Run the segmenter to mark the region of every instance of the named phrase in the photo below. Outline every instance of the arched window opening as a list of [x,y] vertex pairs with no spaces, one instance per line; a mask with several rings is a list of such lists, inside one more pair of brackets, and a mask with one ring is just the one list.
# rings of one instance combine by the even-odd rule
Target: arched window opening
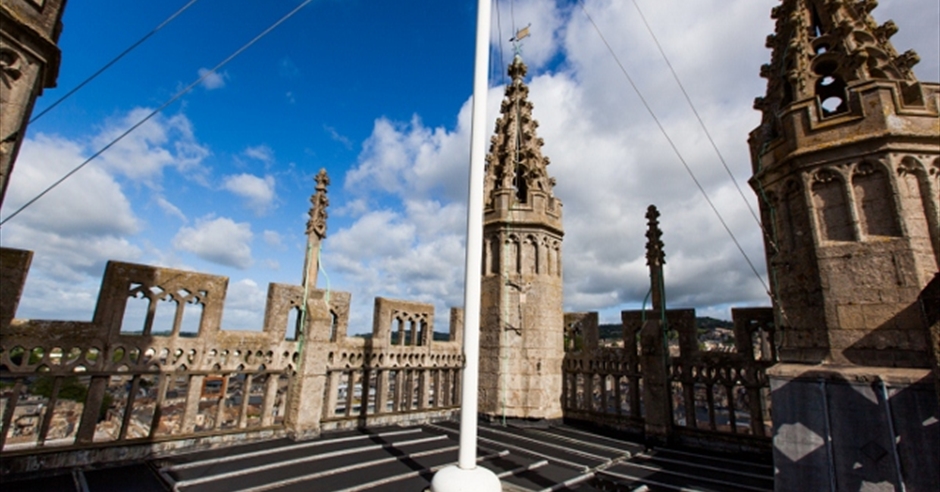
[[330,310],[330,323],[329,342],[337,342],[338,319],[337,315],[334,310]]
[[490,241],[490,245],[489,272],[491,274],[500,274],[500,256],[501,252],[500,245],[500,240],[498,236],[494,236]]
[[837,74],[838,67],[837,62],[829,57],[824,57],[815,64],[814,70],[819,77],[815,84],[815,94],[820,105],[823,117],[827,117],[846,112],[848,111],[846,85],[842,77]]
[[897,218],[896,209],[886,174],[880,167],[864,161],[856,169],[852,179],[852,183],[860,229],[863,234],[869,236],[899,236],[900,234]]
[[846,191],[843,187],[843,182],[834,172],[823,170],[816,174],[812,188],[813,205],[816,216],[820,241],[853,241],[855,237],[854,230],[846,200]]
[[816,84],[816,95],[822,109],[823,117],[827,117],[843,113],[848,111],[846,92],[846,85],[842,79],[836,75],[828,74],[821,77]]
[[404,332],[405,328],[404,323],[401,318],[395,318],[395,329],[391,335],[392,337],[391,344],[396,345],[402,345],[404,341],[405,337]]
[[524,260],[525,264],[522,273],[531,274],[538,274],[538,248],[537,241],[534,237],[530,236],[526,238],[524,245]]

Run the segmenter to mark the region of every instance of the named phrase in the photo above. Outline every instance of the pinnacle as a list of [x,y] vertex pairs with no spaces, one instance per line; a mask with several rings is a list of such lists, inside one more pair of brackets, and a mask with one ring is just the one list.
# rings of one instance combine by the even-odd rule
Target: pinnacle
[[522,81],[527,73],[527,67],[518,53],[514,57],[512,62],[508,69],[508,73],[514,82],[517,80]]

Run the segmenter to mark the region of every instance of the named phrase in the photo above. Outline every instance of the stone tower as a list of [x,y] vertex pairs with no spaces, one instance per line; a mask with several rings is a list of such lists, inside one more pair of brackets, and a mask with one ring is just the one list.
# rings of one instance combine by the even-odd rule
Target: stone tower
[[547,174],[549,159],[540,153],[544,142],[536,134],[537,123],[532,116],[533,104],[527,100],[528,88],[524,82],[527,67],[517,54],[508,70],[512,82],[507,86],[487,159],[484,192],[484,248],[481,311],[481,350],[479,411],[492,418],[561,419],[563,324],[561,248],[563,234],[561,201],[553,196],[554,179]]
[[940,427],[935,375],[929,370],[934,351],[919,295],[937,274],[940,253],[940,84],[919,82],[911,70],[919,58],[912,50],[899,55],[888,39],[898,30],[891,20],[879,27],[870,16],[876,0],[783,0],[773,11],[777,31],[766,40],[772,51],[771,63],[762,67],[760,74],[768,80],[766,95],[754,103],[763,114],[762,124],[749,135],[753,167],[752,185],[760,199],[768,267],[777,313],[780,363],[769,369],[774,427],[775,490],[940,490]]
[[56,43],[62,28],[61,18],[65,7],[66,0],[4,0],[0,5],[0,115],[0,171],[0,205],[2,205],[9,180],[35,101],[45,88],[55,87],[60,63],[60,51]]
[[754,174],[751,183],[761,199],[768,265],[784,335],[780,352],[782,360],[797,362],[926,367],[928,347],[916,298],[937,272],[940,259],[940,121],[938,117],[939,84],[918,82],[911,69],[920,59],[912,50],[899,55],[888,39],[899,30],[892,20],[877,26],[869,14],[877,1],[785,0],[771,14],[776,20],[776,33],[768,37],[767,46],[773,50],[771,63],[762,67],[760,74],[768,80],[766,97],[756,99],[755,107],[763,113],[762,124],[749,135]]

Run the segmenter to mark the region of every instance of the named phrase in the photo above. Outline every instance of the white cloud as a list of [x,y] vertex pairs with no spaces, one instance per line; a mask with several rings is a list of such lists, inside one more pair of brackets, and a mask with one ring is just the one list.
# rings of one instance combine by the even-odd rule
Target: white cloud
[[159,208],[163,210],[166,214],[180,219],[184,223],[188,222],[188,220],[181,210],[175,205],[169,201],[162,195],[156,195],[154,198]]
[[[140,258],[141,250],[125,238],[137,232],[141,225],[121,187],[105,170],[90,164],[34,203],[4,225],[0,240],[3,247],[21,248],[35,252],[20,311],[28,316],[68,316],[70,312],[82,314],[93,310],[94,287],[85,281],[89,277],[101,277],[106,260],[115,259],[128,261]],[[3,211],[10,214],[88,157],[78,143],[56,136],[39,134],[34,138],[27,138],[24,142],[11,180]],[[53,315],[51,306],[61,306],[60,315]]]
[[274,160],[274,151],[268,145],[260,145],[247,147],[244,151],[244,154],[249,157],[260,161],[266,164],[271,164]]
[[[531,69],[539,69],[552,59],[559,50],[558,38],[563,27],[563,9],[555,3],[542,0],[500,0],[494,6],[491,36],[491,43],[497,50],[502,46],[504,64],[509,65],[513,55],[513,47],[509,40],[515,36],[516,32],[530,25],[529,31],[530,35],[521,41],[521,52]],[[498,75],[496,80],[501,80],[505,71],[505,66]],[[499,19],[498,26],[495,18],[498,13]],[[513,20],[515,24],[515,32],[513,28]]]
[[[448,307],[461,304],[463,279],[465,220],[465,207],[457,203],[442,205],[436,201],[414,200],[406,202],[403,211],[380,210],[368,212],[349,227],[340,229],[325,242],[321,265],[328,275],[342,276],[344,286],[348,283],[354,284],[351,314],[351,332],[370,331],[373,298],[380,295],[435,304],[438,313],[436,329],[443,332],[447,329]],[[321,276],[318,286],[324,288],[326,279]]]
[[242,279],[230,284],[226,296],[226,301],[223,310],[221,326],[223,330],[245,330],[260,331],[263,327],[263,314],[265,309],[267,296],[266,291],[251,279]]
[[224,87],[229,76],[227,72],[210,72],[210,69],[205,68],[201,68],[197,70],[200,78],[204,77],[201,82],[201,85],[207,90],[214,90]]
[[[95,165],[103,167],[109,171],[151,186],[157,186],[164,168],[171,166],[188,178],[203,182],[207,171],[201,167],[203,160],[211,154],[208,148],[198,142],[195,137],[191,122],[185,115],[179,114],[169,117],[159,114],[141,125],[102,154],[95,160]],[[104,147],[152,112],[150,108],[135,108],[122,117],[110,120],[92,141],[96,151]]]
[[353,145],[351,140],[347,137],[343,135],[339,134],[335,128],[330,126],[324,125],[323,127],[325,131],[329,134],[331,139],[340,143],[347,149],[352,149]]
[[263,178],[249,174],[244,173],[242,174],[226,176],[223,180],[222,188],[231,192],[246,200],[246,206],[260,216],[265,213],[272,207],[275,197],[275,179],[272,175],[267,175]]
[[196,220],[195,227],[182,227],[171,242],[176,249],[190,252],[202,259],[215,263],[240,269],[246,269],[253,264],[251,253],[250,243],[253,237],[249,223],[236,223],[232,219],[224,217],[214,218],[208,216]]
[[278,232],[271,230],[263,230],[262,237],[264,242],[270,246],[281,246],[282,242],[282,236]]
[[[117,181],[104,170],[93,163],[86,166],[27,208],[18,216],[11,220],[11,224],[28,224],[29,228],[69,235],[82,234],[113,236],[131,234],[137,231],[139,224],[129,202]],[[78,143],[56,136],[40,134],[33,138],[26,138],[12,176],[3,212],[12,212],[36,196],[87,158],[86,151]]]
[[[564,203],[565,310],[599,310],[616,317],[616,310],[639,307],[650,285],[644,255],[647,205],[659,206],[666,251],[666,291],[671,307],[698,307],[704,314],[729,316],[728,305],[770,305],[763,286],[703,198],[579,6],[561,7],[554,2],[518,1],[513,5],[516,28],[532,23],[532,36],[523,42],[522,57],[531,70],[527,79],[545,155],[551,158],[549,173],[557,178],[555,193]],[[353,224],[335,231],[325,244],[325,268],[349,284],[360,321],[352,330],[368,331],[369,306],[374,295],[427,300],[440,308],[460,304],[462,295],[464,215],[470,122],[468,101],[460,108],[455,128],[426,127],[417,114],[408,122],[378,118],[355,166],[347,172],[344,187],[353,196],[335,214],[355,218]],[[638,2],[752,208],[757,200],[747,183],[751,173],[747,134],[760,123],[760,115],[750,107],[754,98],[763,94],[767,83],[759,77],[760,66],[771,59],[764,40],[775,28],[769,13],[778,1],[704,0],[697,2]],[[585,6],[766,283],[761,232],[691,112],[632,2],[585,0]],[[873,14],[881,22],[893,16],[925,60],[915,70],[937,70],[936,24],[922,37],[915,28],[926,20],[903,21],[919,8],[938,9],[922,0],[915,6],[891,0]],[[490,90],[486,129],[490,133],[503,90]],[[508,3],[500,2],[504,52],[509,52]],[[444,329],[447,312],[438,312],[438,330]],[[911,47],[897,40],[893,41],[900,52]],[[491,43],[498,50],[497,33]]]
[[[34,258],[17,316],[65,319],[90,319],[104,267],[107,260],[140,261],[144,254],[134,237],[147,226],[137,215],[122,185],[122,177],[158,188],[163,168],[168,166],[198,172],[200,162],[207,152],[194,138],[191,126],[185,116],[178,115],[168,118],[157,116],[109,150],[81,169],[4,225],[0,240],[3,247],[15,247],[34,251]],[[149,112],[145,109],[136,109],[121,117],[106,123],[98,133],[70,139],[41,133],[24,140],[4,203],[4,213],[10,214],[85,160],[94,152]],[[157,205],[167,213],[186,219],[181,211],[160,194],[153,197]]]

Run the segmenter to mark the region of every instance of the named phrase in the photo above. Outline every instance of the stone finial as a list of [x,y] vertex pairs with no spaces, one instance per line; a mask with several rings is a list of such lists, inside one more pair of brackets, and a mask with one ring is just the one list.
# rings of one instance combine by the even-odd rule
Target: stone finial
[[516,54],[511,65],[510,65],[508,69],[508,73],[513,81],[513,82],[517,81],[517,80],[521,82],[524,78],[527,72],[527,67],[523,61],[520,55]]
[[306,235],[316,234],[319,239],[326,238],[327,222],[327,208],[329,205],[329,200],[327,196],[327,187],[330,183],[328,175],[325,169],[321,169],[315,178],[316,183],[315,192],[310,199],[311,207],[308,213],[309,217],[306,230]]
[[647,265],[649,266],[651,286],[651,298],[653,311],[658,313],[665,311],[665,295],[663,266],[665,263],[665,254],[663,248],[664,245],[661,239],[662,235],[658,219],[660,214],[654,205],[649,205],[646,216],[648,220],[648,230],[646,234],[648,241],[646,246],[647,250]]
[[646,246],[647,250],[647,264],[651,267],[660,267],[665,264],[665,254],[663,248],[664,245],[661,239],[662,235],[658,219],[660,215],[655,205],[649,205],[646,216],[648,223],[648,230],[646,234],[648,241]]

